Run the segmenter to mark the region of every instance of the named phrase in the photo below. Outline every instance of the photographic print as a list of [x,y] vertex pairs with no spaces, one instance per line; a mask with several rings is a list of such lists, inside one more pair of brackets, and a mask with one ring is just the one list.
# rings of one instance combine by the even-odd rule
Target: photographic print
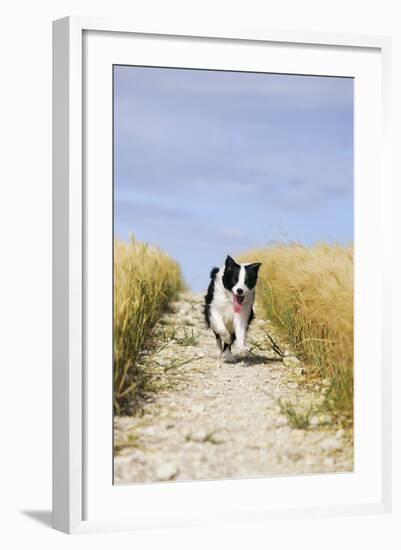
[[353,78],[115,65],[113,69],[114,248],[113,253],[113,346],[114,484],[243,478],[353,471]]

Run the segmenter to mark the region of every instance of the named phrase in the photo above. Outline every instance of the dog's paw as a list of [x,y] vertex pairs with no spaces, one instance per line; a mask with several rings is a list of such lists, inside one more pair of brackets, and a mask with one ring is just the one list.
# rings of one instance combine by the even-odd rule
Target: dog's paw
[[233,361],[233,357],[232,353],[228,350],[225,350],[222,355],[223,362],[226,363],[230,363]]

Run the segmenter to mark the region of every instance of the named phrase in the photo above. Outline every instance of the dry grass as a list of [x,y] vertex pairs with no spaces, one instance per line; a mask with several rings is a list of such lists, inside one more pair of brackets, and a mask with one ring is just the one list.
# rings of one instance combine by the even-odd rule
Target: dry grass
[[140,392],[144,391],[149,381],[149,376],[137,363],[140,354],[150,338],[153,328],[170,301],[176,298],[179,291],[183,286],[182,278],[178,264],[158,249],[145,243],[137,242],[132,238],[129,243],[115,242],[114,247],[114,403],[115,411],[119,413],[127,409],[130,403],[135,402]]
[[245,254],[241,261],[259,261],[263,262],[259,275],[257,298],[265,314],[281,331],[302,358],[318,369],[322,377],[330,380],[331,384],[326,401],[327,405],[335,411],[352,419],[353,400],[353,246],[319,244],[308,248],[295,243],[289,245],[277,245]]

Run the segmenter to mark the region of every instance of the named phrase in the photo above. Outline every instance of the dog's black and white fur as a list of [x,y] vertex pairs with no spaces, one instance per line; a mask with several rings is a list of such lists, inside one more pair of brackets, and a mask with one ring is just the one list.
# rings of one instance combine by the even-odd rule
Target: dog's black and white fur
[[231,355],[231,347],[235,340],[239,352],[245,351],[245,345],[247,330],[254,316],[253,307],[255,299],[255,289],[260,263],[242,264],[236,263],[232,257],[228,255],[224,266],[213,268],[210,275],[211,280],[205,297],[204,312],[207,325],[212,329],[216,337],[218,350],[227,358]]

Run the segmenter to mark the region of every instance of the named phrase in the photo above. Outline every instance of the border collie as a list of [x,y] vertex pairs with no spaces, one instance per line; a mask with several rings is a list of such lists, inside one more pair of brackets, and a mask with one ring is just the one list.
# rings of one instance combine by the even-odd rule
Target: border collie
[[207,326],[212,329],[216,337],[217,346],[219,351],[226,358],[231,357],[231,347],[235,340],[238,351],[243,352],[245,348],[245,341],[248,328],[254,316],[253,307],[255,299],[255,286],[257,281],[258,271],[261,263],[236,263],[232,257],[228,255],[224,266],[213,268],[210,274],[211,281],[205,296],[204,311]]

